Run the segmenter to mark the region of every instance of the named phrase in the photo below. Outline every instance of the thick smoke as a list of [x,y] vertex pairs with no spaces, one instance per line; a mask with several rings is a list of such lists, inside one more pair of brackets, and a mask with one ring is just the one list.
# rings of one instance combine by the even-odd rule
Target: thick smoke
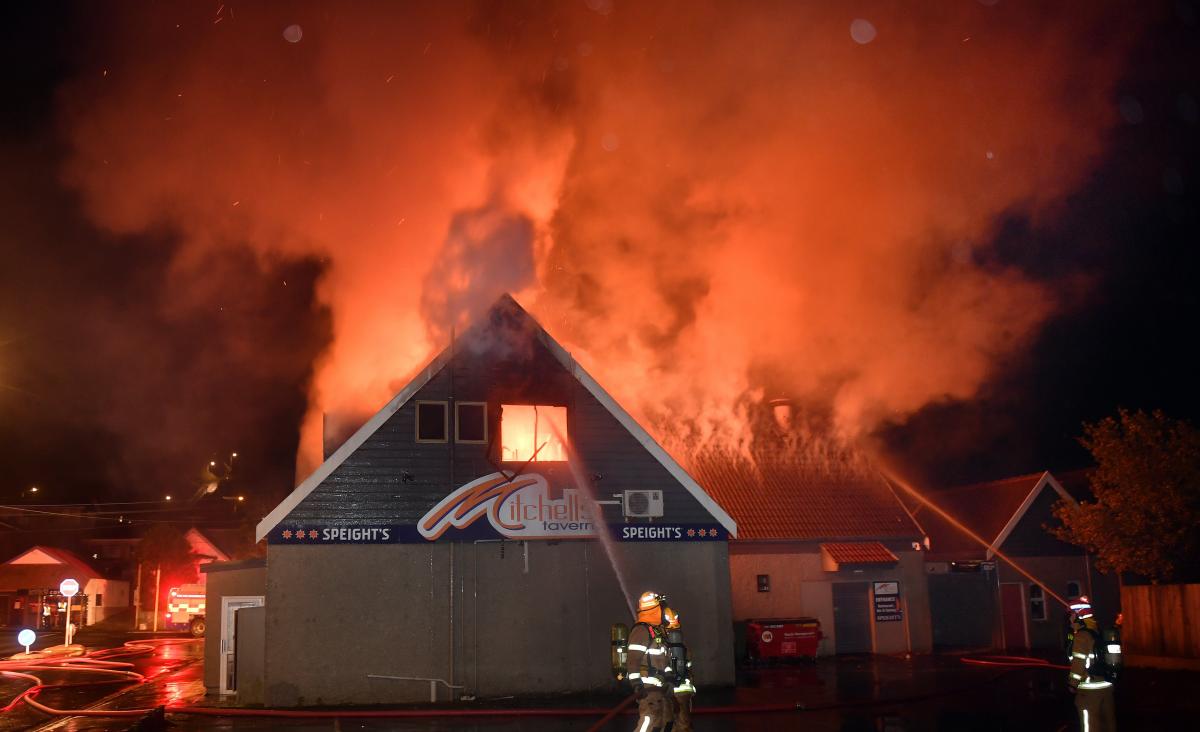
[[320,450],[320,413],[374,408],[446,338],[446,330],[501,289],[511,288],[610,390],[665,437],[736,443],[746,435],[746,405],[781,394],[796,398],[845,436],[859,436],[937,400],[971,397],[999,357],[1017,352],[1055,306],[1052,292],[1011,271],[979,264],[998,216],[1016,210],[1043,217],[1086,176],[1116,115],[1111,92],[1132,29],[1126,8],[1092,3],[858,3],[853,12],[836,3],[531,3],[521,4],[434,3],[427,6],[227,3],[219,19],[194,5],[103,15],[111,46],[63,96],[63,123],[75,149],[65,175],[82,191],[94,220],[116,231],[141,231],[167,221],[186,232],[193,249],[244,240],[263,253],[316,254],[330,260],[322,296],[333,310],[335,341],[319,368],[303,446],[310,458]]

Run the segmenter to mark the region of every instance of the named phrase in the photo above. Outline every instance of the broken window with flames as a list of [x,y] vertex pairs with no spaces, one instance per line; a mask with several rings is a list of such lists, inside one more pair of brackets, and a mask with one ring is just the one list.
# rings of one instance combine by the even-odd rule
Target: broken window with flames
[[567,461],[567,454],[564,442],[567,438],[567,407],[522,405],[502,405],[501,418],[501,460],[509,462],[544,462]]

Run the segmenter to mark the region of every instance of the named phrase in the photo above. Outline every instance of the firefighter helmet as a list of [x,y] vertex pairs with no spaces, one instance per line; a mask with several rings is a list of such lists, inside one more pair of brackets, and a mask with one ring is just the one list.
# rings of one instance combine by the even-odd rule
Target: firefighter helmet
[[667,629],[672,630],[676,630],[680,628],[680,619],[678,613],[671,608],[667,607],[663,609],[663,622]]
[[1071,618],[1073,622],[1081,622],[1093,618],[1093,611],[1092,606],[1088,597],[1085,595],[1070,600],[1069,607],[1071,614]]
[[666,597],[652,591],[647,591],[642,594],[639,599],[638,608],[639,612],[643,612],[657,608],[665,601]]
[[647,591],[642,594],[639,599],[637,616],[638,622],[648,623],[652,625],[657,625],[661,623],[662,617],[661,609],[666,600],[665,596],[652,591]]

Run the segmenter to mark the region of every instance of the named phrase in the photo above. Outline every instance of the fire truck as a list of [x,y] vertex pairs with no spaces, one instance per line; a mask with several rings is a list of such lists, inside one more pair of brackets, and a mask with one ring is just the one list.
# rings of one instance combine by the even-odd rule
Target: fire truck
[[201,584],[188,584],[170,588],[168,595],[166,622],[168,626],[173,626],[180,629],[187,628],[193,637],[204,636],[206,626],[205,617],[205,586]]

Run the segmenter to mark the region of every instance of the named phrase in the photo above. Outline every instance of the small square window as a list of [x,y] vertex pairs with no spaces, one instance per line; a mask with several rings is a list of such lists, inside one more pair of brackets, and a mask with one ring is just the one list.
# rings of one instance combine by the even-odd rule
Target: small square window
[[759,574],[757,577],[757,592],[770,592],[770,577],[766,574]]
[[458,443],[487,443],[486,402],[456,402],[455,438]]
[[564,442],[567,438],[567,408],[559,406],[501,405],[501,460],[509,462],[543,462],[566,461],[567,454]]
[[447,402],[441,401],[418,401],[416,407],[416,442],[446,442],[448,430],[448,415]]
[[1044,593],[1043,588],[1037,585],[1031,585],[1029,589],[1030,615],[1031,619],[1036,621],[1046,620],[1046,613]]

